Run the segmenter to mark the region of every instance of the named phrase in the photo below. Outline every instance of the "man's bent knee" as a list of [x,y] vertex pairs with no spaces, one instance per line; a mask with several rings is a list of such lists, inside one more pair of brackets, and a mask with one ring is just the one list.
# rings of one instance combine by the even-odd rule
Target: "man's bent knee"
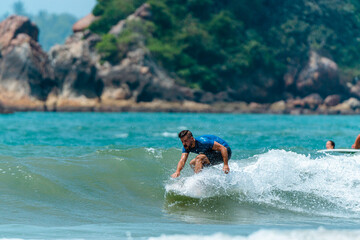
[[195,162],[204,164],[205,162],[206,164],[210,163],[210,162],[206,155],[204,154],[200,154],[195,158]]

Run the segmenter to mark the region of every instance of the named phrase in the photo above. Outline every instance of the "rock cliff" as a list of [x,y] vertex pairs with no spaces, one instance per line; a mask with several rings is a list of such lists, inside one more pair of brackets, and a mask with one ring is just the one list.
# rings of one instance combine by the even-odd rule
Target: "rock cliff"
[[[254,73],[254,81],[248,81],[247,86],[241,85],[217,94],[196,90],[177,84],[173,77],[158,65],[145,45],[144,39],[140,38],[136,44],[125,52],[121,61],[117,63],[104,62],[96,49],[96,44],[101,41],[101,36],[91,32],[86,28],[97,18],[90,14],[75,24],[73,28],[74,34],[62,45],[56,45],[48,53],[44,52],[37,41],[39,30],[27,17],[12,16],[0,23],[0,101],[5,109],[17,110],[62,111],[137,111],[220,112],[264,112],[297,114],[306,113],[360,113],[360,106],[358,99],[360,95],[360,82],[343,84],[340,80],[338,67],[335,62],[314,52],[310,52],[308,62],[302,66],[289,66],[289,70],[284,77],[283,85],[264,75],[260,70]],[[108,33],[118,37],[130,21],[137,21],[142,24],[151,17],[150,5],[144,4],[134,13],[114,26]],[[259,104],[254,102],[246,103],[247,99],[261,99],[266,104]]]
[[42,109],[48,94],[55,85],[53,68],[51,66],[47,55],[38,43],[38,29],[28,18],[19,16],[12,16],[0,23],[0,86],[0,100],[4,105],[22,108],[37,109]]

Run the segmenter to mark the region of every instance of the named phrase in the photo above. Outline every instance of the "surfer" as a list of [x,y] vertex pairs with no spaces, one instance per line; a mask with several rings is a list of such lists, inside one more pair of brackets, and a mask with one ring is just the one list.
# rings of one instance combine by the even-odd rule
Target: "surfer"
[[224,163],[223,170],[225,174],[228,174],[230,170],[228,165],[228,161],[231,157],[231,150],[229,145],[222,139],[216,136],[212,135],[204,135],[194,138],[192,134],[189,130],[182,130],[178,135],[183,145],[182,154],[180,159],[178,163],[176,172],[171,175],[174,178],[178,177],[186,162],[190,152],[199,154],[197,157],[190,161],[190,165],[194,171],[196,173],[200,172],[204,166],[216,165],[217,164]]
[[353,145],[352,144],[352,148],[356,149],[360,149],[360,134],[359,134],[356,139]]
[[330,140],[326,142],[326,149],[334,149],[335,147],[335,142],[331,140]]

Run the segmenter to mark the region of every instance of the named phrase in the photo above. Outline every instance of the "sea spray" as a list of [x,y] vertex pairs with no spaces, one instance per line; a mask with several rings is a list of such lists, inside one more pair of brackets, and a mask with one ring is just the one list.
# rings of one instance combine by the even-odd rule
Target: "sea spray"
[[159,237],[152,237],[147,240],[219,240],[217,239],[226,240],[303,240],[307,239],[326,240],[360,240],[360,230],[329,230],[321,228],[314,230],[294,230],[290,231],[268,230],[261,230],[254,233],[248,236],[233,236],[225,234],[218,233],[211,235],[163,235]]
[[[166,194],[184,196],[199,199],[204,199],[217,197],[232,198],[237,197],[238,204],[252,204],[266,206],[289,211],[294,211],[304,214],[343,217],[360,217],[360,170],[360,158],[356,155],[344,155],[340,156],[322,155],[311,156],[283,150],[271,150],[266,153],[257,155],[249,159],[237,160],[230,161],[230,168],[231,172],[227,175],[221,172],[222,165],[204,169],[201,173],[184,177],[177,180],[171,180],[165,186]],[[243,161],[248,162],[244,166]]]

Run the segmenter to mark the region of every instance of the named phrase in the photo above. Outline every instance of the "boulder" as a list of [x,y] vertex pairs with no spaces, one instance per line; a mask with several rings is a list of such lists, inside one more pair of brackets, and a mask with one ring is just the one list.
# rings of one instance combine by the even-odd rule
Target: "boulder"
[[324,97],[328,95],[334,94],[338,94],[343,92],[344,88],[341,84],[339,78],[338,66],[335,62],[327,58],[320,56],[316,52],[312,51],[310,54],[310,58],[308,63],[306,67],[299,73],[299,76],[296,80],[296,92],[302,96],[308,95],[312,93],[317,93]]
[[355,98],[351,98],[343,102],[343,103],[348,105],[349,106],[353,109],[356,110],[354,109],[359,109],[360,107],[360,103],[359,99]]
[[12,15],[0,23],[0,48],[3,49],[10,45],[11,41],[16,38],[18,34],[25,34],[29,36],[30,38],[36,42],[38,41],[38,35],[39,31],[36,25],[31,22],[27,17]]
[[56,80],[59,87],[58,93],[60,98],[75,98],[83,96],[87,98],[99,98],[102,92],[103,86],[103,81],[97,77],[98,69],[97,65],[100,60],[100,57],[95,50],[95,45],[101,38],[95,34],[90,33],[88,30],[84,32],[78,32],[69,37],[64,45],[57,45],[50,49],[49,54],[51,65],[53,67]]
[[42,101],[46,99],[48,94],[55,85],[54,76],[47,54],[41,48],[37,41],[38,33],[38,29],[35,25],[31,23],[29,19],[25,17],[16,16],[12,16],[0,23],[0,31],[2,34],[0,38],[1,49],[0,64],[0,90],[10,92],[6,94],[14,95],[18,99],[25,97],[35,98]]
[[344,103],[340,103],[334,106],[331,106],[328,110],[329,113],[332,114],[343,114],[345,115],[354,114],[354,110],[351,107],[347,102],[342,102]]
[[329,107],[332,107],[338,105],[340,102],[341,98],[340,96],[335,94],[336,95],[331,95],[326,97],[324,101],[324,104]]
[[326,104],[322,103],[324,104],[319,105],[317,109],[316,110],[317,113],[320,114],[329,114],[329,108]]
[[304,100],[304,99],[297,98],[295,99],[291,99],[287,100],[287,104],[288,108],[292,109],[293,108],[304,108],[306,104]]
[[86,16],[79,20],[73,25],[72,29],[74,33],[81,31],[83,31],[87,29],[94,21],[98,19],[98,17],[96,17],[91,13],[87,15]]
[[273,113],[285,113],[286,109],[286,105],[285,101],[281,100],[281,101],[276,102],[270,105],[270,111]]
[[322,98],[319,94],[315,93],[309,95],[303,99],[304,105],[306,107],[310,109],[315,110],[317,107],[323,103],[323,99]]
[[249,103],[248,107],[248,111],[251,113],[265,113],[267,110],[268,106],[265,104],[261,104],[254,102],[250,102],[252,103]]

